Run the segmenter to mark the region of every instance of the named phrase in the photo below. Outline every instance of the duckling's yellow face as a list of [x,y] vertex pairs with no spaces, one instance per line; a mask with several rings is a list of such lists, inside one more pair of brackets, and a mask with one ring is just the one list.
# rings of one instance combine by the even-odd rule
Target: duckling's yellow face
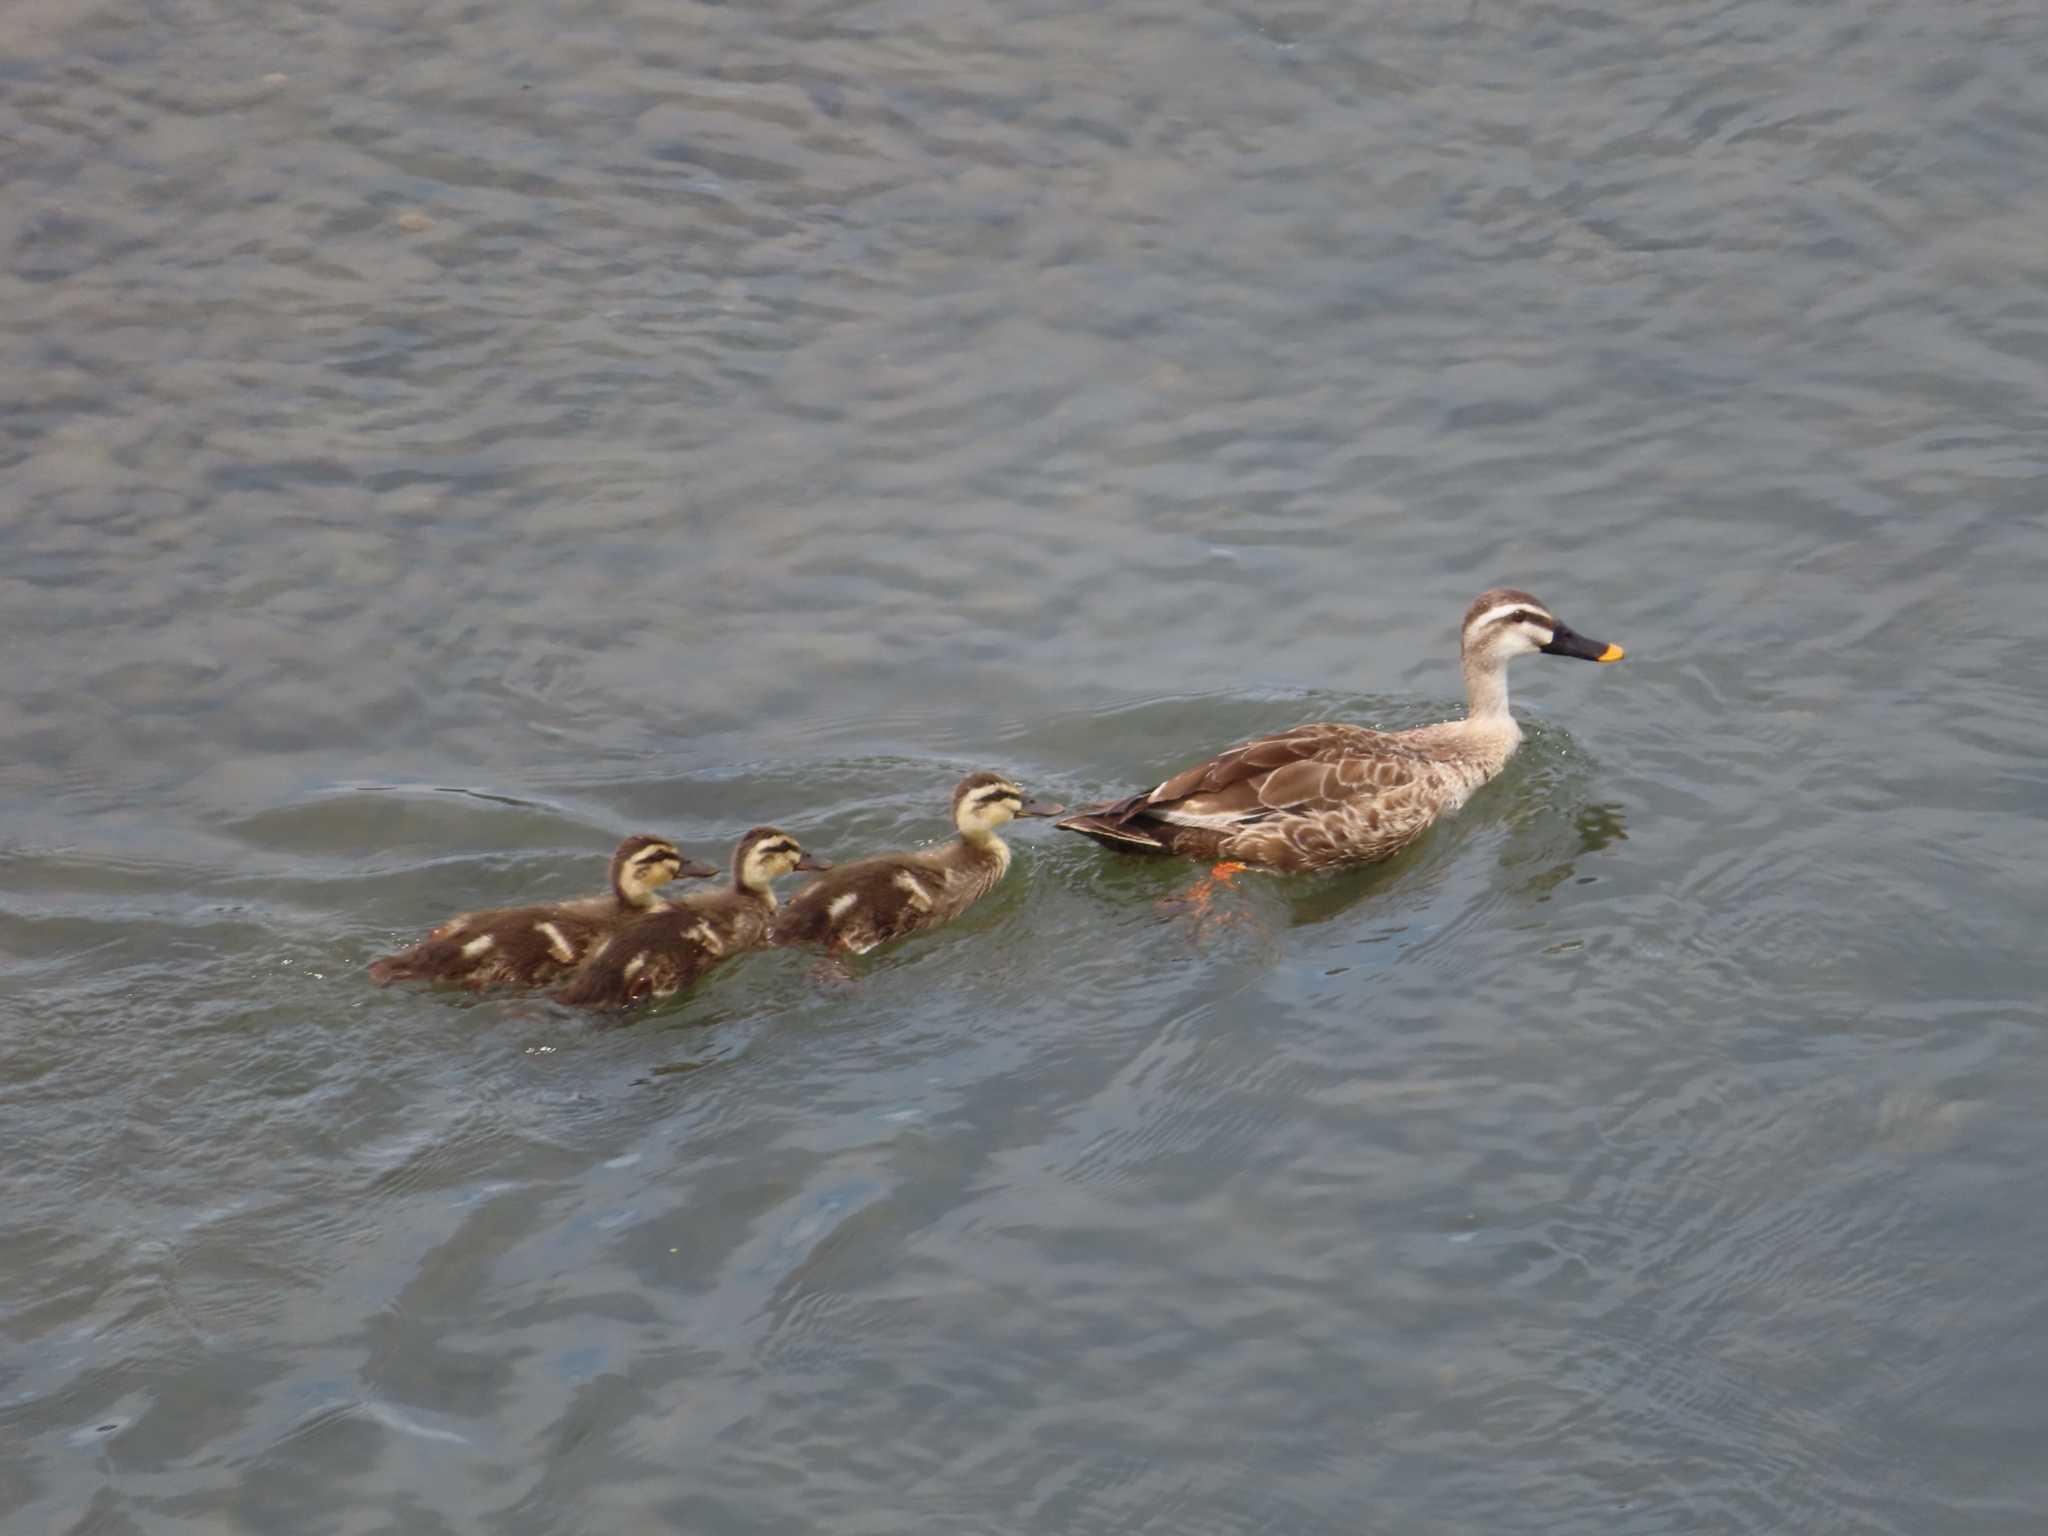
[[1018,816],[1047,816],[1059,814],[1063,807],[1030,801],[1019,786],[994,772],[972,774],[955,788],[953,806],[956,827],[965,836],[988,836]]
[[821,870],[830,868],[829,862],[807,853],[794,838],[776,829],[764,828],[750,833],[743,840],[736,859],[736,879],[740,885],[750,890],[765,890],[773,880],[798,870]]
[[1017,785],[1001,779],[994,780],[958,794],[955,805],[956,827],[963,833],[992,833],[1013,820],[1021,810],[1024,800],[1023,792]]
[[616,881],[619,894],[633,905],[646,905],[655,890],[677,878],[684,862],[680,851],[672,844],[655,841],[645,843],[623,859]]

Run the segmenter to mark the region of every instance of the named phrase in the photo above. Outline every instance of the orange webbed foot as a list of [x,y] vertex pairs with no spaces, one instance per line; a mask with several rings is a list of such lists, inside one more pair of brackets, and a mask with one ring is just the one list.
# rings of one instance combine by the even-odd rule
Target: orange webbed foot
[[1186,911],[1196,919],[1198,927],[1213,919],[1228,922],[1237,920],[1239,914],[1211,911],[1218,888],[1234,889],[1234,878],[1250,866],[1238,861],[1222,861],[1212,866],[1208,873],[1183,895],[1162,899],[1157,905],[1164,911]]

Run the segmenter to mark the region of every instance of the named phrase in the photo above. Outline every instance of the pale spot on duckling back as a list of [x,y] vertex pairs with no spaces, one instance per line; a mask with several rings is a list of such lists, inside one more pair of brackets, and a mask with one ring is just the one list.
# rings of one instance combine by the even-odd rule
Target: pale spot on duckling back
[[551,922],[542,922],[535,925],[535,931],[547,941],[549,954],[556,960],[565,964],[573,962],[576,957],[574,949],[558,926]]
[[908,896],[911,902],[921,911],[929,911],[933,905],[930,894],[917,876],[907,871],[896,873],[893,883]]
[[849,891],[833,898],[827,905],[827,915],[829,920],[836,921],[855,907],[860,899],[858,893]]
[[623,978],[629,980],[638,975],[645,967],[648,958],[644,952],[635,956],[625,964],[621,973]]
[[687,932],[686,936],[700,945],[715,958],[725,954],[725,946],[710,924],[700,923]]
[[461,951],[462,956],[467,959],[476,959],[494,947],[494,938],[488,934],[483,934],[463,945]]

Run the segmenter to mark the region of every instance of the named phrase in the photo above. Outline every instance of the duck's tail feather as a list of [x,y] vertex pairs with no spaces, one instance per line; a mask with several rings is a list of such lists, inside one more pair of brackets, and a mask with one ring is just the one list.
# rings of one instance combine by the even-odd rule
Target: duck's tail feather
[[1158,823],[1136,818],[1147,798],[1141,793],[1123,799],[1083,808],[1055,822],[1055,827],[1078,833],[1106,845],[1130,852],[1168,853],[1171,846],[1157,833]]

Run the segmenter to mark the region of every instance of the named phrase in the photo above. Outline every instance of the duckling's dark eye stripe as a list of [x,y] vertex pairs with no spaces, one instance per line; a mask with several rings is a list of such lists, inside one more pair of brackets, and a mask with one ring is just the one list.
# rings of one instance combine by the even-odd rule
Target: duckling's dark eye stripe
[[756,854],[783,853],[800,853],[801,849],[797,844],[786,838],[765,841],[755,847]]

